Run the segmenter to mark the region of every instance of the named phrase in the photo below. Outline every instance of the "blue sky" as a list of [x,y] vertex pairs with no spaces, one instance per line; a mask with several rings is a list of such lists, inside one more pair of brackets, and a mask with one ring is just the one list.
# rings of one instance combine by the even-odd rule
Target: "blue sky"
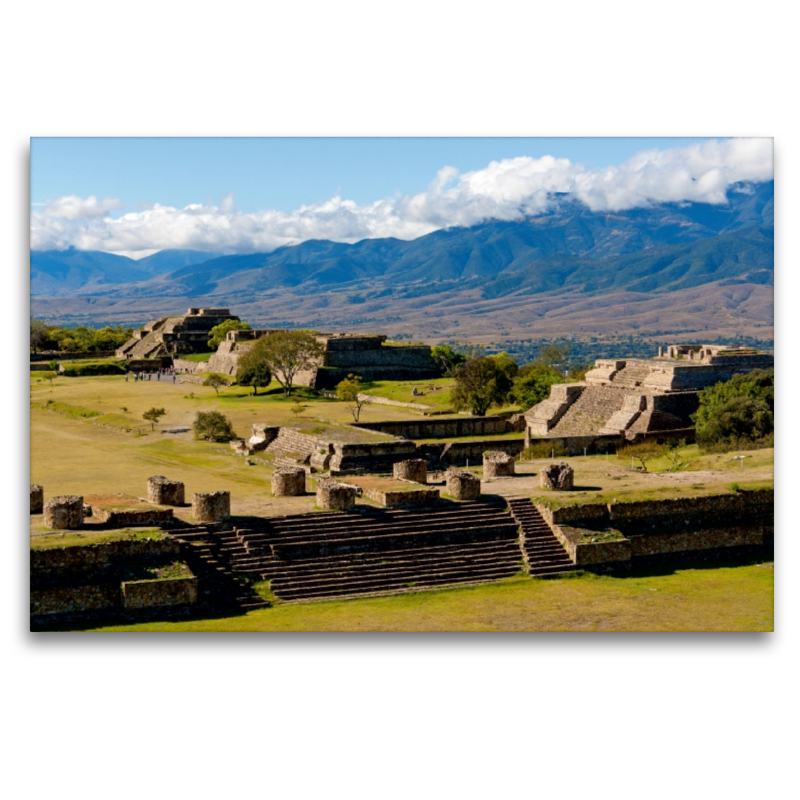
[[31,248],[100,250],[140,257],[168,247],[221,253],[265,252],[311,239],[353,242],[368,238],[392,237],[412,239],[446,227],[475,225],[488,219],[508,220],[548,213],[555,194],[569,194],[593,210],[611,212],[666,202],[726,203],[728,190],[734,183],[770,180],[773,174],[772,139],[578,138],[544,139],[496,138],[197,138],[35,138],[31,146]]
[[463,172],[482,169],[492,161],[527,156],[535,158],[550,155],[592,168],[618,165],[642,149],[663,149],[704,141],[696,138],[275,138],[33,138],[31,148],[31,202],[43,204],[66,195],[116,197],[128,208],[136,210],[142,202],[184,207],[193,203],[218,203],[227,193],[234,192],[236,209],[249,213],[268,208],[288,212],[302,205],[323,201],[338,193],[363,205],[398,193],[411,194],[424,190],[442,167],[452,166]]

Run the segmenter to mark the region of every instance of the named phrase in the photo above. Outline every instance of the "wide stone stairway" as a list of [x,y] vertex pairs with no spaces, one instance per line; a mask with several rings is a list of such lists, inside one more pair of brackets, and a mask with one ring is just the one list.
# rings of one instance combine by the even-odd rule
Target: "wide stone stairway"
[[622,390],[616,390],[606,387],[586,386],[581,393],[580,397],[568,408],[564,415],[549,432],[549,437],[560,436],[583,436],[597,434],[615,412],[619,411],[623,405],[626,393]]
[[252,518],[223,530],[197,529],[172,533],[195,548],[193,561],[202,560],[204,569],[217,569],[219,580],[238,582],[225,590],[230,603],[244,610],[257,605],[245,588],[246,580],[269,580],[272,593],[283,602],[403,593],[416,590],[485,583],[528,571],[532,576],[557,576],[573,568],[568,556],[528,499],[507,499],[489,495],[472,502],[448,503],[432,509],[383,509],[362,506],[353,512],[308,514],[269,518]]

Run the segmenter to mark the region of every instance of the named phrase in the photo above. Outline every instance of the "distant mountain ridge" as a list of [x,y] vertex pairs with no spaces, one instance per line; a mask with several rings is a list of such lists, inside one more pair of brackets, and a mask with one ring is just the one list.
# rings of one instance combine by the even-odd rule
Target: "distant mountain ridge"
[[314,240],[268,253],[223,256],[184,250],[166,250],[137,261],[103,253],[74,251],[31,252],[31,295],[37,297],[176,298],[211,297],[226,303],[243,302],[243,298],[284,291],[305,295],[344,291],[371,297],[419,298],[457,289],[477,289],[484,298],[565,290],[593,294],[623,291],[656,293],[682,290],[713,282],[730,281],[766,285],[773,283],[774,185],[770,182],[730,192],[728,205],[668,204],[616,213],[596,213],[567,197],[558,197],[553,213],[509,222],[490,221],[471,227],[440,230],[414,240],[370,239],[351,244]]

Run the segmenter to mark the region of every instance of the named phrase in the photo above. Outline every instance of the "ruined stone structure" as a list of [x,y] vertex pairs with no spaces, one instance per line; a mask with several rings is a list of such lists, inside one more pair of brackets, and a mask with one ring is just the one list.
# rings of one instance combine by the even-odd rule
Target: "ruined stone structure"
[[271,479],[271,491],[274,496],[300,496],[305,494],[305,486],[306,474],[305,470],[300,467],[284,467],[276,469]]
[[40,485],[30,484],[30,514],[40,514],[43,510],[43,487]]
[[574,469],[565,462],[557,464],[552,464],[542,468],[539,472],[541,488],[552,490],[572,490],[574,483]]
[[83,497],[66,495],[51,498],[44,506],[44,526],[53,529],[79,529],[83,523]]
[[402,480],[425,484],[427,483],[427,462],[422,459],[410,459],[393,464],[393,476],[395,480]]
[[485,478],[494,477],[502,477],[513,476],[515,473],[515,462],[513,456],[502,451],[488,451],[483,454],[483,473]]
[[316,494],[316,505],[323,509],[332,510],[347,511],[355,505],[355,500],[357,492],[356,486],[331,480],[320,480],[317,487]]
[[227,320],[239,321],[239,317],[231,314],[228,308],[190,308],[185,315],[165,317],[150,322],[141,329],[135,331],[133,337],[116,350],[117,357],[125,360],[152,358],[204,352],[208,350],[208,340],[211,329]]
[[[429,379],[439,377],[440,372],[431,355],[431,347],[424,345],[386,345],[386,335],[370,335],[339,333],[322,333],[315,336],[317,340],[325,349],[319,364],[309,370],[301,372],[295,377],[295,384],[321,389],[332,389],[350,373],[359,374],[364,381]],[[230,331],[208,363],[207,370],[230,375],[235,374],[239,359],[254,343],[256,339],[276,333],[278,329],[261,329],[246,331]]]
[[448,469],[446,473],[446,492],[454,498],[458,500],[475,500],[480,496],[481,490],[481,482],[478,477],[469,472],[455,469]]
[[151,476],[147,482],[147,498],[148,502],[160,505],[183,506],[185,502],[185,488],[182,482],[170,480],[163,476]]
[[666,354],[661,347],[658,357],[651,359],[597,360],[582,382],[552,385],[550,397],[527,411],[525,417],[532,436],[554,438],[588,436],[623,436],[630,441],[640,435],[679,431],[692,434],[691,414],[697,410],[699,391],[738,374],[757,369],[772,369],[774,362],[773,355],[750,349],[709,345],[682,345],[668,347]]
[[226,491],[220,491],[209,493],[194,493],[192,499],[192,516],[196,522],[203,523],[210,523],[223,521],[229,519],[230,515],[230,492]]

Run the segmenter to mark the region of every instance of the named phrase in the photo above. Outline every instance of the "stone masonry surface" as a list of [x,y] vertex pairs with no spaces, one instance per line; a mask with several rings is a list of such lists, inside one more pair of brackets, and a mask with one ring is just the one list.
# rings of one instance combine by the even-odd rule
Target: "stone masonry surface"
[[44,505],[44,526],[53,529],[73,529],[80,528],[83,523],[83,496],[55,496]]
[[271,491],[274,496],[300,496],[305,494],[306,471],[300,467],[285,467],[276,469],[271,479]]
[[226,491],[219,491],[210,493],[194,493],[192,500],[192,516],[195,522],[206,523],[217,522],[227,520],[230,516],[230,492]]
[[491,477],[500,477],[513,476],[515,473],[515,462],[513,456],[501,451],[492,450],[494,451],[488,451],[483,454],[483,470],[484,478]]
[[552,490],[572,490],[574,483],[574,470],[565,462],[545,466],[539,471],[541,488]]
[[317,487],[316,494],[316,505],[323,509],[345,511],[350,509],[355,505],[355,501],[357,490],[356,486],[330,480],[320,480]]
[[40,514],[43,510],[43,487],[40,485],[30,484],[30,514]]
[[170,480],[164,476],[151,476],[147,482],[147,498],[148,502],[160,505],[183,506],[185,502],[185,488],[182,482]]
[[410,459],[404,461],[396,462],[393,466],[393,477],[397,480],[403,480],[416,482],[422,484],[427,484],[427,462],[423,459]]
[[446,471],[446,493],[458,500],[473,500],[479,498],[481,491],[481,483],[479,478],[471,473],[466,471],[462,471],[450,468]]

